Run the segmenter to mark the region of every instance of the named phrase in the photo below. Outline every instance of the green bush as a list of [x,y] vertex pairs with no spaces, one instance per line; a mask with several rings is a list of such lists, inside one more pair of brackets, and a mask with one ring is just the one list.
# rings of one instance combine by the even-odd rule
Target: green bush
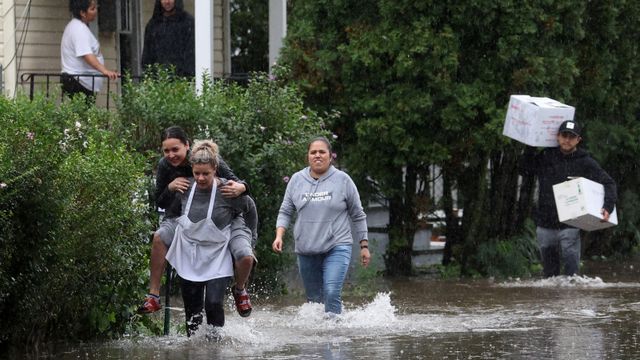
[[115,114],[87,107],[80,98],[58,105],[40,96],[31,101],[23,96],[12,100],[0,97],[0,120],[3,125],[0,131],[0,252],[0,315],[3,320],[0,336],[1,343],[34,343],[53,338],[91,338],[101,335],[115,335],[127,325],[131,311],[130,307],[140,296],[146,268],[143,260],[147,249],[145,245],[149,230],[143,173],[144,165],[140,156],[127,150],[121,139],[111,131]]
[[535,227],[532,221],[528,220],[525,225],[523,233],[505,240],[496,240],[480,243],[475,258],[478,264],[477,268],[482,274],[499,278],[512,277],[530,276],[533,268],[539,261],[538,248],[536,240]]

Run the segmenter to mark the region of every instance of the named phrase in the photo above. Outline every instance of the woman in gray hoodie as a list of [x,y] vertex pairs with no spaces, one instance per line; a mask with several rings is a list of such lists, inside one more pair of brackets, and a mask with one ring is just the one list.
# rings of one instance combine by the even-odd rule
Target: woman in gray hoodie
[[340,314],[342,309],[341,294],[343,285],[350,262],[354,236],[351,231],[352,225],[355,231],[355,237],[359,241],[361,262],[364,267],[368,266],[370,259],[366,219],[357,189],[351,178],[344,172],[337,169],[331,164],[332,155],[330,142],[324,137],[316,137],[309,143],[307,157],[309,166],[294,174],[288,183],[284,198],[280,208],[276,226],[276,236],[272,246],[273,250],[278,253],[282,252],[284,234],[295,212],[297,215],[293,231],[299,270],[304,284],[307,300],[311,302],[324,303],[326,313]]

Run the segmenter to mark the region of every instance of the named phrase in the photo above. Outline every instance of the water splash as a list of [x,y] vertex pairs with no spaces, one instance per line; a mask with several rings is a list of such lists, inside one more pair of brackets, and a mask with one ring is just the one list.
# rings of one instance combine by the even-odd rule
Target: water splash
[[606,283],[599,277],[592,277],[586,276],[575,275],[571,276],[558,276],[544,279],[534,280],[524,280],[516,279],[512,282],[504,282],[496,285],[500,287],[513,288],[525,287],[540,288],[588,288],[592,289],[609,288],[633,288],[640,287],[640,283],[623,283],[619,282],[613,283]]

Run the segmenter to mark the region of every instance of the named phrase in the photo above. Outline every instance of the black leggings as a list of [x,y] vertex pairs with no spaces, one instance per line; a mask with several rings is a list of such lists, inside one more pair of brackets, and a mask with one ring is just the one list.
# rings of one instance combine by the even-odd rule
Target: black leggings
[[207,319],[207,324],[220,327],[224,326],[225,321],[223,304],[224,302],[225,292],[231,281],[232,277],[224,277],[202,282],[192,282],[181,278],[181,289],[185,311],[187,330],[187,335],[190,336],[196,331],[203,320],[203,316],[202,311],[204,306]]

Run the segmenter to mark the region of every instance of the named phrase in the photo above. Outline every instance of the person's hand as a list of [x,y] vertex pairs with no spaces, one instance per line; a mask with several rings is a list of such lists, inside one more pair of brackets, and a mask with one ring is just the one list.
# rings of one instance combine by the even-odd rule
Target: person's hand
[[366,267],[369,265],[371,256],[368,248],[361,248],[360,253],[362,266],[365,267]]
[[119,76],[120,78],[120,74],[114,71],[107,70],[102,74],[106,76],[111,80],[116,80]]
[[220,190],[223,196],[229,198],[234,198],[239,196],[243,194],[246,190],[246,186],[243,184],[232,180],[228,180],[225,185],[220,188]]
[[603,219],[602,218],[601,222],[608,222],[610,215],[608,211],[606,209],[602,208],[601,211],[601,215],[602,213]]
[[360,251],[361,263],[363,267],[367,267],[368,266],[370,262],[370,258],[371,258],[368,246],[369,244],[367,239],[363,239],[362,241],[361,239],[359,243],[360,247]]
[[184,177],[179,177],[175,179],[168,185],[168,189],[173,192],[177,192],[184,193],[188,188],[190,183],[188,179]]
[[281,253],[282,251],[283,241],[281,237],[276,237],[274,241],[273,242],[272,247],[273,251],[277,253]]

